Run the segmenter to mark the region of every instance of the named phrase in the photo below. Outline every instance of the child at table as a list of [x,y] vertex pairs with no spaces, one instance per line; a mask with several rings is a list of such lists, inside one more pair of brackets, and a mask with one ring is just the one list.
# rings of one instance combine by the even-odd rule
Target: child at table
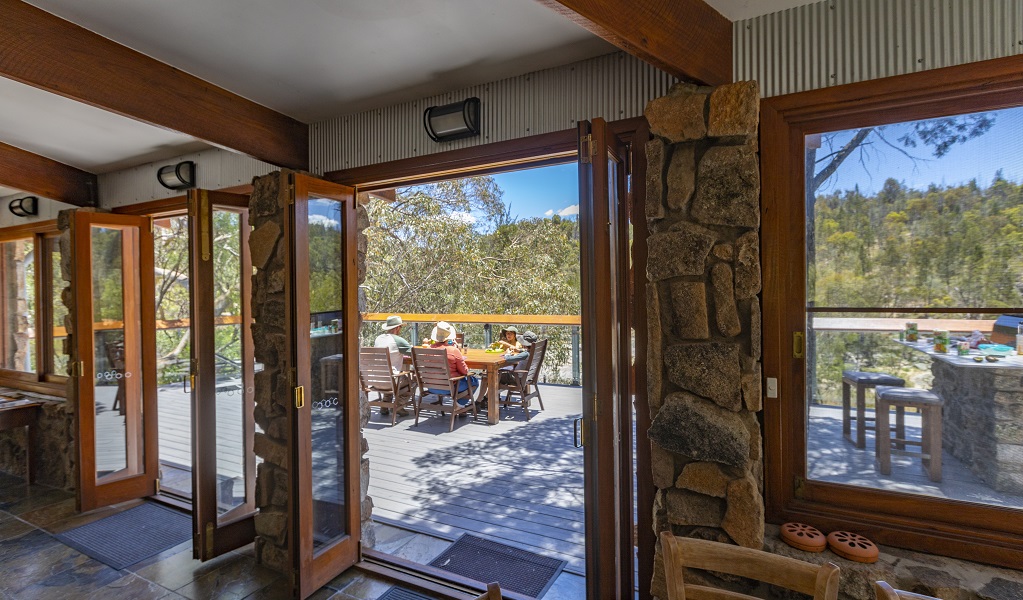
[[517,328],[513,326],[509,326],[509,327],[502,329],[499,336],[498,343],[505,351],[505,353],[517,353],[521,352],[523,347],[521,342],[518,338],[518,333]]

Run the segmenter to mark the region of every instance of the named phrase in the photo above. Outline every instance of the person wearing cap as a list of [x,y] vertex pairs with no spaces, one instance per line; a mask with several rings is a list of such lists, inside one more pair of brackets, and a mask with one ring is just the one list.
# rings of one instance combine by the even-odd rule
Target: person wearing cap
[[501,347],[505,349],[506,353],[511,352],[518,353],[522,351],[522,345],[518,337],[518,329],[514,326],[510,326],[501,330],[498,341]]
[[[441,348],[445,349],[450,370],[453,375],[463,376],[458,385],[458,391],[465,391],[469,385],[471,390],[479,389],[479,379],[473,375],[469,375],[469,370],[463,356],[455,344],[456,332],[455,327],[444,321],[439,321],[432,331],[430,337],[433,341],[431,348]],[[469,404],[469,399],[463,398],[458,400],[459,404],[465,406]]]
[[[410,342],[399,335],[403,325],[401,317],[397,315],[392,315],[380,326],[383,331],[375,340],[374,346],[378,348],[389,348],[391,355],[392,370],[399,375],[403,362],[402,356],[410,354],[412,346]],[[398,379],[399,391],[399,396],[403,398],[412,394],[412,384],[407,374]],[[405,416],[409,413],[403,408],[398,410],[398,416]],[[381,408],[380,412],[383,416],[389,413],[388,408]]]
[[521,351],[513,354],[505,354],[505,358],[510,364],[499,369],[499,381],[502,383],[514,383],[514,378],[511,372],[516,368],[518,363],[525,359],[529,356],[529,351],[532,344],[538,341],[538,337],[533,331],[527,331],[515,340],[519,343]]

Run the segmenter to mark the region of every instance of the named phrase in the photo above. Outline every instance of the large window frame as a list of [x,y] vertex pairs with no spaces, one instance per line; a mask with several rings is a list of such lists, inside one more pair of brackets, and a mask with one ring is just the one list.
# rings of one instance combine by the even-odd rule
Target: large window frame
[[0,243],[18,240],[32,239],[34,244],[35,280],[34,288],[35,298],[35,315],[32,325],[35,332],[35,371],[25,371],[0,368],[0,386],[64,397],[67,378],[66,373],[55,373],[53,357],[55,349],[54,328],[63,328],[63,323],[53,323],[54,306],[48,301],[54,298],[52,256],[53,250],[50,245],[60,234],[55,219],[0,229]]
[[779,398],[765,400],[764,419],[765,461],[765,500],[769,522],[804,521],[826,529],[854,529],[884,544],[1016,568],[1023,566],[1023,511],[992,506],[822,482],[806,480],[806,433],[805,360],[794,356],[794,333],[806,333],[806,249],[804,137],[809,134],[1023,106],[1023,57],[1011,57],[765,99],[761,113],[763,308],[763,376],[778,378]]

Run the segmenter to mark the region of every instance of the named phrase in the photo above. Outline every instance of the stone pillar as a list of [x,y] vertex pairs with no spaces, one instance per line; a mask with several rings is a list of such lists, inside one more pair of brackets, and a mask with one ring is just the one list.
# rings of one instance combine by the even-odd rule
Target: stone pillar
[[[257,534],[256,557],[262,564],[286,573],[292,570],[288,553],[289,535],[288,500],[291,494],[291,472],[288,448],[288,408],[291,397],[291,385],[287,371],[286,341],[285,282],[290,275],[287,266],[287,249],[283,245],[284,215],[288,207],[289,193],[285,182],[289,171],[254,178],[249,207],[249,220],[253,229],[249,242],[254,273],[252,289],[253,339],[256,360],[264,365],[263,371],[255,374],[255,402],[254,417],[258,429],[255,435],[254,450],[264,461],[257,467],[256,504],[260,512],[254,517]],[[375,541],[371,524],[372,501],[367,495],[369,475],[368,446],[364,437],[361,441],[361,502],[363,547],[372,547]],[[358,206],[358,257],[359,283],[364,282],[366,238],[363,232],[369,222],[364,206]],[[362,425],[366,424],[369,415],[364,394],[360,394],[360,413]]]
[[[713,89],[678,83],[667,96],[651,101],[645,109],[653,138],[647,145],[648,172],[646,208],[648,223],[648,395],[652,421],[649,433],[655,498],[653,508],[655,534],[668,530],[678,534],[762,549],[764,536],[761,427],[757,415],[761,408],[761,318],[759,298],[761,275],[759,252],[760,196],[758,153],[759,90],[756,82],[740,82]],[[664,598],[663,565],[658,544],[651,590],[653,595]]]

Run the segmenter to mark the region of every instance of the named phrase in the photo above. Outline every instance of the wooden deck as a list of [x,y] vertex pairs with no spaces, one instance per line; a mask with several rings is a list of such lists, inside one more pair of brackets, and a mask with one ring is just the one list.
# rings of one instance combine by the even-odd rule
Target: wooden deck
[[424,414],[418,427],[413,427],[413,416],[403,417],[391,428],[390,417],[381,417],[375,407],[364,433],[369,445],[370,476],[369,492],[374,504],[373,516],[377,521],[451,540],[466,532],[566,561],[568,572],[583,574],[585,553],[583,463],[582,449],[573,447],[573,420],[581,415],[581,387],[540,386],[546,410],[533,403],[531,420],[527,422],[520,406],[502,410],[500,423],[488,427],[483,414],[476,423],[471,416],[458,418],[454,432],[448,432],[448,420]]

